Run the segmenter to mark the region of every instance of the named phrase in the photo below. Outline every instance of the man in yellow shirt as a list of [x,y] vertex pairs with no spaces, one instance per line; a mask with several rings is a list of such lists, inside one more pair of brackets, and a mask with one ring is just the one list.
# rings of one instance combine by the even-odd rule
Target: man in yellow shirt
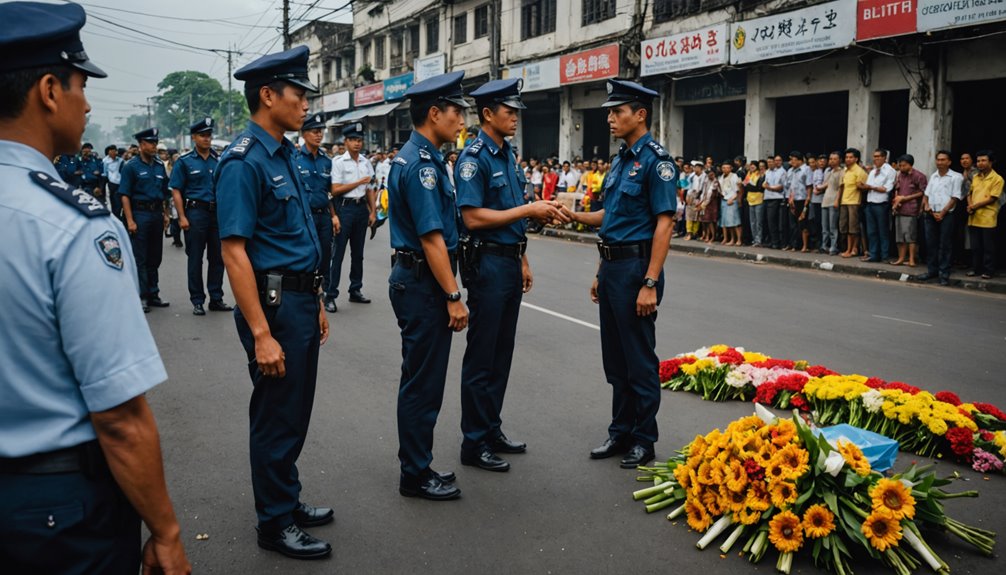
[[968,277],[980,274],[983,279],[989,279],[995,274],[995,236],[997,220],[1004,183],[1003,178],[992,169],[993,158],[991,151],[983,150],[976,154],[978,172],[972,180],[970,194],[967,199],[968,227],[972,252],[972,270],[967,273]]
[[854,148],[847,148],[844,154],[846,170],[842,180],[839,220],[839,231],[846,235],[847,248],[840,256],[844,258],[855,257],[858,253],[860,225],[859,220],[859,209],[863,186],[865,186],[868,175],[860,165],[861,154],[859,150]]

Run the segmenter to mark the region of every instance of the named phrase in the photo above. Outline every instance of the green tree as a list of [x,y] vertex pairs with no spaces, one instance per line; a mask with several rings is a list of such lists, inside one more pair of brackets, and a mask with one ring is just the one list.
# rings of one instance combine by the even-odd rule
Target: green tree
[[145,129],[147,125],[147,118],[145,113],[134,114],[125,119],[125,123],[120,125],[118,129],[119,136],[121,137],[120,145],[126,144],[127,148],[129,144],[134,143],[133,134]]
[[225,92],[217,80],[202,72],[192,71],[176,71],[168,74],[157,86],[160,93],[156,101],[156,122],[164,136],[187,136],[189,123],[201,117],[214,115],[219,108],[221,102],[225,100]]

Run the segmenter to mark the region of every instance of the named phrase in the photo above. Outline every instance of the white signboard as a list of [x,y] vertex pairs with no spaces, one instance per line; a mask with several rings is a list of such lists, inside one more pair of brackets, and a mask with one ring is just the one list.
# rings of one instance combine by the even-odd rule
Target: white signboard
[[350,106],[350,91],[343,91],[324,95],[322,96],[322,112],[334,112],[348,109]]
[[982,23],[1006,19],[1006,0],[918,0],[917,17],[917,31],[922,32],[945,28],[976,25]]
[[756,19],[733,23],[731,27],[730,63],[740,64],[805,53],[846,47],[853,42],[856,30],[856,0],[838,0],[794,11],[780,13]]
[[414,82],[417,83],[426,79],[445,73],[445,54],[441,53],[437,53],[426,57],[415,59],[414,64]]
[[523,78],[523,92],[531,92],[558,88],[560,84],[559,76],[559,58],[555,57],[540,61],[508,67],[508,78]]
[[728,23],[717,25],[684,33],[643,41],[641,45],[641,75],[646,76],[727,64],[728,59],[729,31]]

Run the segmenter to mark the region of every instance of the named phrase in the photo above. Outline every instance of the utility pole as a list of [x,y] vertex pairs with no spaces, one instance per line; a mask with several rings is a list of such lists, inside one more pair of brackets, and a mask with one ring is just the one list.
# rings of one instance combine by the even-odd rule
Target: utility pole
[[233,108],[232,85],[232,75],[233,57],[234,51],[229,47],[227,54],[227,63],[228,67],[227,78],[228,83],[227,94],[227,130],[228,138],[230,138],[233,133]]
[[284,50],[290,49],[291,42],[290,29],[290,4],[289,0],[283,0],[282,25],[283,44]]
[[501,59],[500,55],[501,47],[501,11],[500,0],[493,0],[490,5],[489,23],[490,31],[490,70],[489,72],[490,80],[499,79],[501,76]]

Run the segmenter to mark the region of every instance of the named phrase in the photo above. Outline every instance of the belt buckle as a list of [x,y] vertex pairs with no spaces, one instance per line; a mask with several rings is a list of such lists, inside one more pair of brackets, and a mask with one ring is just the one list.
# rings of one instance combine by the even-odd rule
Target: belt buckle
[[313,278],[312,285],[312,290],[316,292],[321,287],[322,283],[322,275],[315,273]]
[[611,247],[605,244],[600,245],[602,252],[602,258],[608,260],[612,260],[612,252]]

